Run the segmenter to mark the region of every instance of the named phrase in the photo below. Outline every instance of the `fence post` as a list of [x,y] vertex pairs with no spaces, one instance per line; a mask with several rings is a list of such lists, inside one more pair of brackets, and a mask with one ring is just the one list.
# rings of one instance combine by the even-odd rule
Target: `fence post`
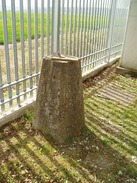
[[59,50],[59,40],[60,24],[60,0],[52,0],[52,44],[51,48],[52,50],[52,54],[54,54],[58,52]]
[[111,49],[112,43],[112,37],[114,25],[115,15],[116,10],[117,0],[112,0],[110,12],[109,24],[108,33],[107,48],[107,52],[108,58],[107,62],[109,62],[110,58]]

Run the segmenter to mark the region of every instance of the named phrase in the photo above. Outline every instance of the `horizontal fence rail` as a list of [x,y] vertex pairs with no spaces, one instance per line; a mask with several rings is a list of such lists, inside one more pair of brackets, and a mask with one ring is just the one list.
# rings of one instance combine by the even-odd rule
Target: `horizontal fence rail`
[[109,61],[112,58],[114,58],[121,54],[121,51],[123,43],[129,5],[129,1],[121,0],[51,0],[0,0],[0,114],[3,114],[11,110],[16,106],[21,107],[22,103],[31,99],[35,99],[40,71],[42,58],[47,55],[56,54],[57,51],[63,55],[77,56],[81,58],[82,73],[84,74],[91,71],[98,66]]

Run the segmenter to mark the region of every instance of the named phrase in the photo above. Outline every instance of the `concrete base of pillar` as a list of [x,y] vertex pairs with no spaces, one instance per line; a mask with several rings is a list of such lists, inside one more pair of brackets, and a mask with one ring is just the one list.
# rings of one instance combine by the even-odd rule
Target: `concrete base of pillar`
[[85,123],[84,116],[83,92],[82,87],[81,64],[79,59],[75,58],[59,58],[44,58],[43,61],[39,84],[37,96],[36,105],[35,115],[33,123],[33,128],[40,130],[44,134],[48,134],[52,136],[55,140],[61,143],[65,141],[68,137],[72,137],[78,134],[79,131],[83,128]]

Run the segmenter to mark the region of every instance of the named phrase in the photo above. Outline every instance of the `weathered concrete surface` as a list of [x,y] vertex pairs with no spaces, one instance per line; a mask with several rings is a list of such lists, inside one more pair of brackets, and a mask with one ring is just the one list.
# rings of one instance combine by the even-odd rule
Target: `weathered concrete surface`
[[137,69],[137,0],[131,0],[129,12],[128,18],[127,27],[125,38],[123,49],[122,56],[120,64],[121,67],[123,67],[131,69]]
[[76,61],[67,61],[45,58],[43,61],[37,96],[36,105],[35,115],[33,123],[33,128],[40,130],[44,134],[50,134],[56,141],[61,142],[65,141],[69,137],[75,136],[84,126],[85,121],[84,118],[84,112],[83,95],[82,84],[81,67],[80,60],[74,59]]

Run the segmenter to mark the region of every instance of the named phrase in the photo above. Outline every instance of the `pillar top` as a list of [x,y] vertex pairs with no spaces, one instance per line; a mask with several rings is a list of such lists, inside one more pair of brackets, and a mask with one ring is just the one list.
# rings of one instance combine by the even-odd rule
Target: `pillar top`
[[46,60],[59,61],[66,61],[73,62],[80,61],[80,58],[71,56],[66,55],[68,56],[61,55],[57,56],[59,55],[55,56],[54,55],[52,56],[46,56],[45,58]]

